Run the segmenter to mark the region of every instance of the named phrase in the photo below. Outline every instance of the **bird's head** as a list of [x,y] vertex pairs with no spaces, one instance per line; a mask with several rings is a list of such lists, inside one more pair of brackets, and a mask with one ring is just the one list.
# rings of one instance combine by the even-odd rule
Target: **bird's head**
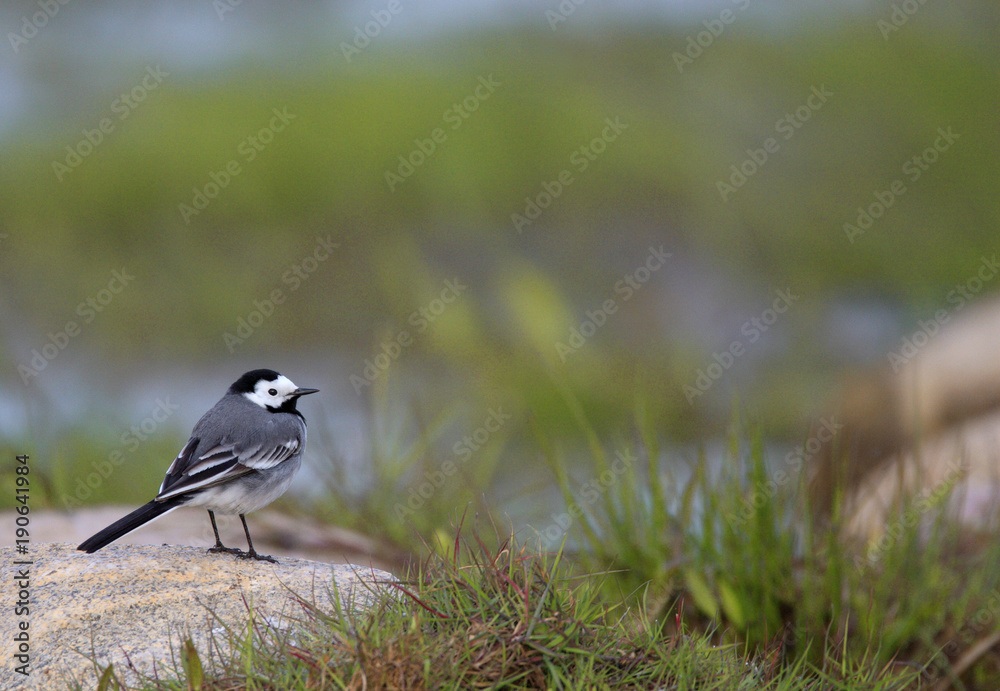
[[301,396],[316,393],[318,389],[297,387],[291,380],[275,371],[268,369],[256,369],[243,374],[229,389],[229,393],[242,395],[252,402],[272,412],[284,411],[289,412],[295,411],[296,401]]

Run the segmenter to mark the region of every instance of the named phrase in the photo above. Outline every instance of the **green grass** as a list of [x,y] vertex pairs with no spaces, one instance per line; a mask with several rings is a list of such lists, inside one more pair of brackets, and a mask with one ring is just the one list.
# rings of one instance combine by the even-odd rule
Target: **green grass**
[[[889,690],[902,688],[917,677],[916,671],[879,666],[872,657],[848,661],[831,649],[822,666],[813,666],[803,658],[784,664],[778,646],[760,654],[748,653],[743,645],[718,645],[716,635],[663,626],[643,605],[607,604],[600,585],[612,575],[578,576],[559,554],[539,553],[493,533],[488,545],[474,532],[463,536],[460,530],[448,555],[432,555],[394,588],[369,615],[356,616],[343,610],[326,612],[304,601],[297,623],[285,631],[262,626],[249,611],[250,625],[199,651],[188,640],[173,661],[177,681],[149,680],[139,688],[224,690],[233,689],[537,689],[654,688],[787,691],[813,689]],[[114,669],[106,675],[107,688],[115,688]]]
[[[988,650],[967,656],[979,641],[988,640],[995,628],[1000,551],[989,530],[977,532],[960,523],[948,503],[901,502],[887,518],[887,525],[902,528],[874,550],[843,537],[838,499],[831,519],[819,521],[810,508],[804,474],[795,473],[787,458],[767,459],[760,427],[736,411],[723,459],[698,458],[688,481],[648,460],[660,458],[659,443],[649,405],[639,397],[632,440],[602,440],[569,389],[563,388],[564,401],[589,451],[588,464],[540,431],[535,440],[564,496],[565,514],[574,517],[567,536],[574,547],[563,554],[576,573],[606,573],[595,581],[606,603],[632,608],[643,621],[665,626],[683,611],[681,625],[722,644],[738,645],[750,655],[766,656],[778,648],[782,668],[804,663],[822,670],[839,663],[904,666],[925,670],[925,679],[943,679],[952,674],[977,688],[1000,684],[995,668],[996,658]],[[402,536],[403,543],[420,552],[414,536],[424,535],[439,554],[459,497],[449,495],[428,502],[419,514],[419,529]],[[367,529],[377,534],[401,536],[396,519],[380,511],[366,514]],[[575,477],[606,478],[605,490],[588,499]],[[466,490],[472,496],[489,489],[489,477]],[[921,521],[909,526],[899,518],[915,510]],[[414,482],[416,473],[396,478],[395,487]],[[521,540],[537,545],[533,535],[521,534]],[[807,456],[795,462],[808,471]]]

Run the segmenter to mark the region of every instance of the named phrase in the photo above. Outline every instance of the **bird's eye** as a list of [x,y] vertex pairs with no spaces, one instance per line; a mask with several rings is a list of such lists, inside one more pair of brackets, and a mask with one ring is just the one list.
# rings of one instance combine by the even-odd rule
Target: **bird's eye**
[[278,395],[277,394],[277,390],[273,388],[272,388],[268,390],[269,395],[274,396]]

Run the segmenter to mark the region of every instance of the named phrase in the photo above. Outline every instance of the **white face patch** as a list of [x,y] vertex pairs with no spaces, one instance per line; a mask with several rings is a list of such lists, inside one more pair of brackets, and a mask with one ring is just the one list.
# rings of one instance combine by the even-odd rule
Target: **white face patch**
[[289,379],[282,374],[274,381],[259,380],[253,392],[244,393],[243,395],[256,404],[265,407],[276,409],[292,397],[291,395],[298,387]]

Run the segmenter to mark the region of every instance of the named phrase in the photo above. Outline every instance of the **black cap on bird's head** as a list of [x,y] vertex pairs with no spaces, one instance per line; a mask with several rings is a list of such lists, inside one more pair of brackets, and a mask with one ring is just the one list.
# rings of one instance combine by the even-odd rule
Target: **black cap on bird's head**
[[254,392],[258,382],[262,380],[270,382],[276,381],[281,375],[276,371],[269,369],[256,369],[244,373],[237,381],[233,383],[229,389],[229,393],[243,394]]

